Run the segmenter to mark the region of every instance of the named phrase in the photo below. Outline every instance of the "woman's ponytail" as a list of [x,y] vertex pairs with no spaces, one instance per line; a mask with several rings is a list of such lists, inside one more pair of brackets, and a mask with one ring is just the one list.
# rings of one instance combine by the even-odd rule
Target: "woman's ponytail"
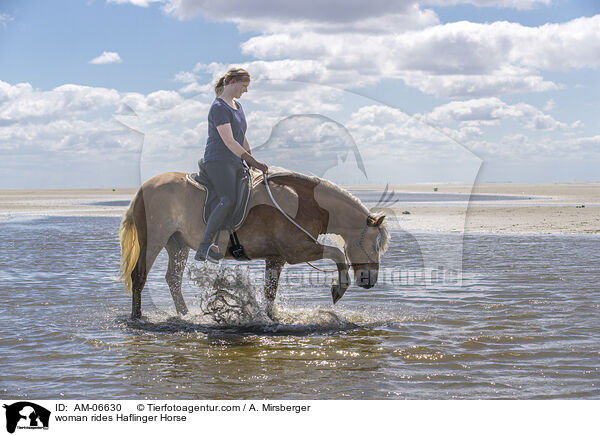
[[250,81],[250,74],[245,70],[241,68],[232,68],[222,77],[218,80],[214,89],[217,98],[223,91],[225,85],[229,84],[232,79],[247,81]]
[[220,97],[219,96],[223,91],[225,84],[225,76],[222,76],[217,82],[214,88],[216,97]]

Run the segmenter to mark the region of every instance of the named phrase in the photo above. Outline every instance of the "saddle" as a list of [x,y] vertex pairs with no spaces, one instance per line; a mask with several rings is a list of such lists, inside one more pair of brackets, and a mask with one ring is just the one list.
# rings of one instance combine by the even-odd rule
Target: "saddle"
[[[237,193],[235,206],[228,219],[221,224],[219,230],[226,230],[229,235],[229,250],[233,257],[239,260],[249,260],[246,256],[242,247],[239,243],[236,232],[240,228],[247,216],[252,189],[262,181],[262,174],[252,171],[244,166],[238,170],[244,173],[239,177],[239,181],[236,191]],[[212,212],[219,202],[219,199],[213,186],[209,178],[204,169],[204,163],[202,159],[198,161],[199,170],[198,173],[186,174],[186,180],[197,188],[202,189],[206,192],[203,214],[203,220],[206,225]],[[220,252],[227,246],[227,241],[222,239],[220,231],[217,239]]]
[[[228,230],[232,232],[238,229],[242,224],[247,214],[247,207],[249,202],[251,189],[250,176],[248,168],[244,166],[239,171],[243,173],[239,178],[239,182],[236,190],[237,194],[236,198],[236,202],[228,220],[224,221],[219,229],[222,230]],[[219,199],[208,176],[204,170],[204,163],[202,159],[198,161],[199,173],[187,174],[188,181],[201,186],[206,192],[205,202],[203,212],[203,220],[206,225],[212,212],[219,202]]]

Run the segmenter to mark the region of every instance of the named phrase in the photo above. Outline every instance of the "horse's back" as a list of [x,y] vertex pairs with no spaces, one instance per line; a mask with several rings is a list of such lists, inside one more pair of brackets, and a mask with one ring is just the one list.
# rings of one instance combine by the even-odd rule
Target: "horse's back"
[[201,211],[204,203],[205,191],[198,188],[189,183],[186,179],[187,173],[179,172],[165,172],[152,177],[145,182],[140,189],[142,192],[146,210],[146,214],[158,223],[177,223],[179,227],[189,215],[195,222]]
[[180,172],[165,172],[154,176],[144,182],[141,188],[145,190],[170,189],[176,186],[185,184],[186,173]]

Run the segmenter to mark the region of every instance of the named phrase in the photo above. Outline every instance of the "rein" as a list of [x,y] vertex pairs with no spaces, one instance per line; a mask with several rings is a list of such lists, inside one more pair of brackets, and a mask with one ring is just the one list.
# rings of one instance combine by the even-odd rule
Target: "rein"
[[[283,210],[276,201],[273,196],[268,183],[268,178],[267,174],[263,171],[263,177],[268,195],[275,206],[284,216],[289,221],[293,224],[300,230],[306,234],[312,241],[318,244],[318,240],[311,235],[308,231],[301,226]],[[306,263],[313,268],[322,272],[337,272],[337,270],[325,270],[315,266],[307,261]],[[344,255],[347,261],[349,261],[346,251],[344,247]]]
[[[314,242],[319,245],[318,240],[314,237],[305,229],[296,222],[281,208],[274,198],[270,189],[268,182],[268,175],[263,171],[263,177],[268,195],[275,206],[284,216],[287,219],[310,238]],[[363,245],[367,230],[366,226],[362,232],[358,242],[351,245],[356,245],[370,258]],[[365,265],[368,263],[363,263],[353,264],[351,263],[347,254],[346,246],[344,246],[344,251],[343,251],[346,263],[350,267],[356,267],[361,265]],[[325,270],[315,266],[307,261],[306,263],[313,268],[322,272],[336,272],[339,270]]]
[[265,184],[267,192],[271,200],[278,210],[293,224],[299,229],[307,235],[313,241],[318,244],[317,239],[313,237],[310,233],[297,223],[288,215],[286,213],[279,205],[274,198],[271,192],[268,182],[267,174],[263,171],[263,177]]

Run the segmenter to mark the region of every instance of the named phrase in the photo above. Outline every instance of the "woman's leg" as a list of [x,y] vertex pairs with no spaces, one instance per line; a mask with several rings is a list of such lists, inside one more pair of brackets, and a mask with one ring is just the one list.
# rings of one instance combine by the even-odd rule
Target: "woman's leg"
[[212,244],[215,236],[224,221],[228,218],[234,207],[237,199],[237,179],[239,172],[239,168],[232,164],[226,162],[214,161],[205,162],[205,170],[217,195],[219,202],[209,217],[203,237],[195,257],[196,260],[220,260],[224,255],[209,250]]

